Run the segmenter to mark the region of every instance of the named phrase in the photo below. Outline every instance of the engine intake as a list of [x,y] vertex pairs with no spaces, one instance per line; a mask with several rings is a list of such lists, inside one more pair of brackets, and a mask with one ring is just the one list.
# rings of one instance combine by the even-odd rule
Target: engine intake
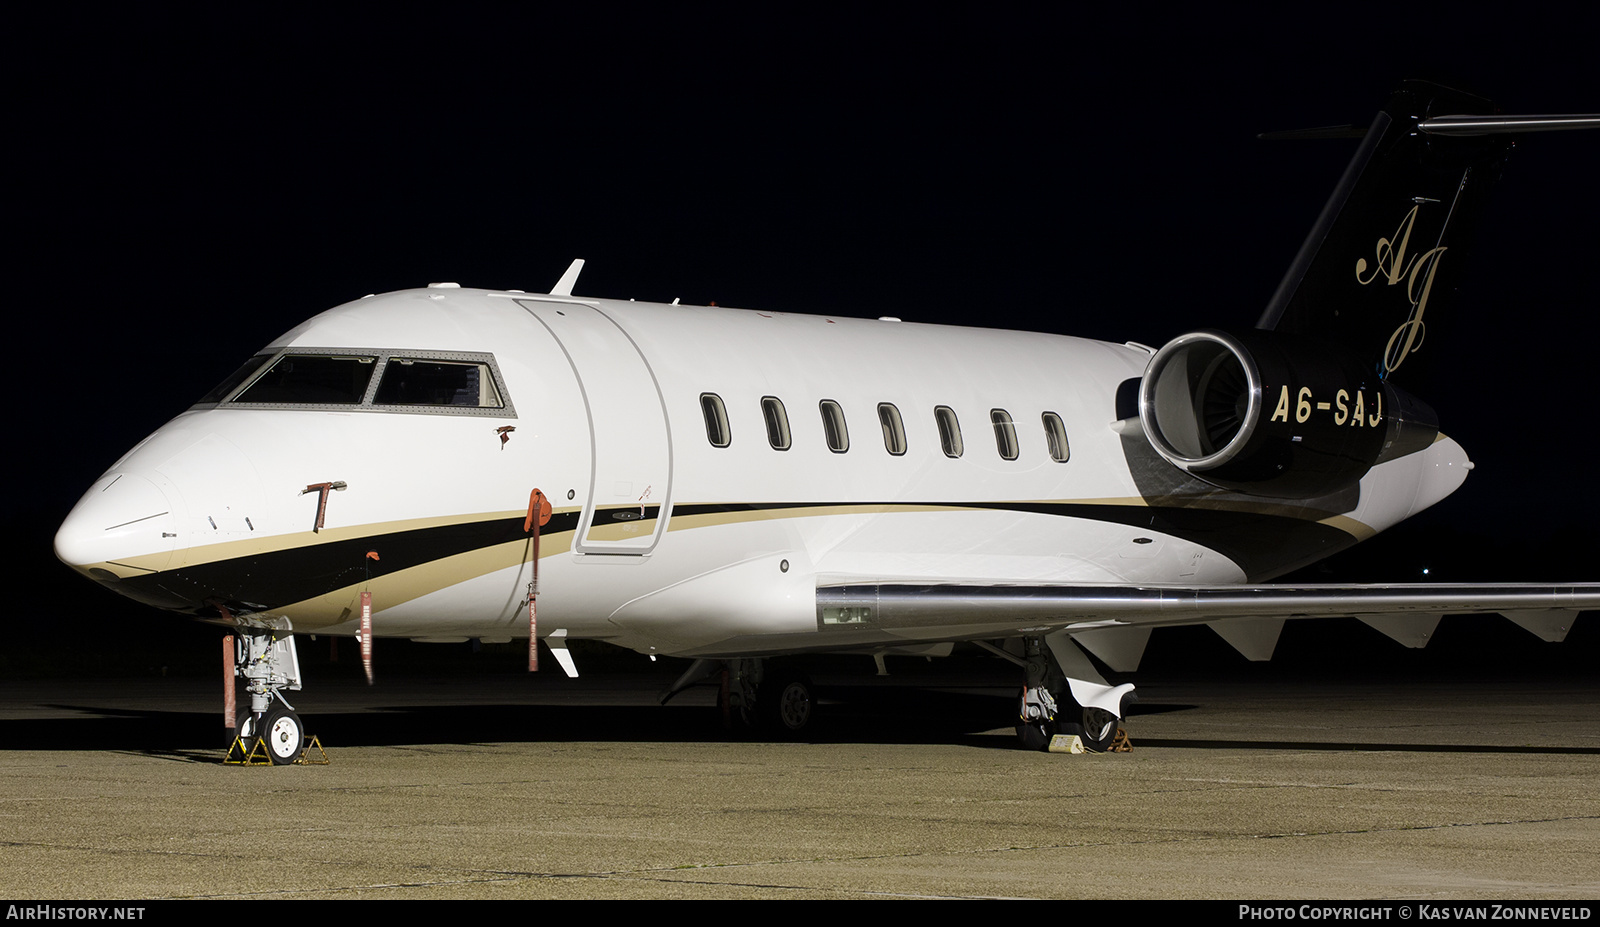
[[1433,410],[1378,378],[1376,372],[1305,340],[1264,331],[1236,334],[1218,331],[1198,331],[1175,338],[1152,356],[1140,386],[1138,414],[1150,444],[1171,464],[1213,485],[1253,494],[1285,498],[1307,498],[1351,487],[1376,463],[1426,447],[1438,432]]

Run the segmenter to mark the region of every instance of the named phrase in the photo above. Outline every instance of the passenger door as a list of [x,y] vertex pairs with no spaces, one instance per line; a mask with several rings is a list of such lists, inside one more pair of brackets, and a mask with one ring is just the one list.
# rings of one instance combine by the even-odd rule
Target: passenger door
[[574,535],[573,549],[581,554],[642,555],[653,550],[670,518],[671,448],[664,399],[651,367],[631,337],[598,306],[583,302],[530,297],[516,300],[555,337],[578,380],[585,404],[591,438],[591,474],[589,492]]

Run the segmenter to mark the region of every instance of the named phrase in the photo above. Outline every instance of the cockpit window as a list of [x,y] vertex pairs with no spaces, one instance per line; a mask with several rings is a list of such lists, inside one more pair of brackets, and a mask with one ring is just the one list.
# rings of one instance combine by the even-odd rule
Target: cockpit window
[[373,348],[313,348],[294,347],[258,354],[199,401],[198,406],[222,405],[229,408],[321,409],[333,407],[341,411],[356,411],[516,417],[505,383],[492,353]]
[[229,394],[253,375],[274,356],[274,353],[262,353],[251,358],[198,401],[202,403],[213,403],[222,401]]
[[330,404],[359,404],[364,397],[375,368],[376,357],[356,355],[285,354],[252,384],[235,398],[235,402],[258,403]]
[[498,408],[502,406],[487,365],[400,357],[388,359],[374,401],[375,405],[420,405]]

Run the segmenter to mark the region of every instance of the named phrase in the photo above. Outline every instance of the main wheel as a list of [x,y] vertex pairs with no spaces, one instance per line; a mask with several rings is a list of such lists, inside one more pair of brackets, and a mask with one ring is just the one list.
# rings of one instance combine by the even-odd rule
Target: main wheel
[[771,730],[785,737],[797,737],[807,730],[814,718],[816,704],[811,681],[803,676],[780,676],[762,694],[758,704]]
[[1090,707],[1083,709],[1082,738],[1086,748],[1095,752],[1104,752],[1109,749],[1115,738],[1118,728],[1118,718],[1110,712],[1103,709]]
[[304,742],[303,728],[300,720],[294,712],[282,706],[277,706],[267,712],[262,719],[260,734],[274,766],[292,764],[300,755]]

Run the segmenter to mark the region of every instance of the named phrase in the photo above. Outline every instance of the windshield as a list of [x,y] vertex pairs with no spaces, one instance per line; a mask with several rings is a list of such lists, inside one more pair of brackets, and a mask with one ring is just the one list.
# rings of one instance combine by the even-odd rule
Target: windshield
[[351,355],[285,354],[252,384],[235,398],[234,402],[263,403],[330,404],[359,404],[364,397],[375,367],[376,356]]
[[376,348],[290,348],[268,351],[255,355],[199,401],[199,405],[257,408],[294,408],[339,406],[351,411],[393,412],[516,417],[494,356],[488,353]]

